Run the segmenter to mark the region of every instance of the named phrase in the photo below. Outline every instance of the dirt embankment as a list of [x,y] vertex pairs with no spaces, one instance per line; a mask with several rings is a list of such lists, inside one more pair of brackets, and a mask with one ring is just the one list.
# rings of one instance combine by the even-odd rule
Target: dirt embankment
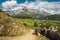
[[6,15],[6,12],[0,10],[0,36],[13,36],[22,35],[24,31],[25,28],[24,27],[22,24],[17,22],[12,18]]

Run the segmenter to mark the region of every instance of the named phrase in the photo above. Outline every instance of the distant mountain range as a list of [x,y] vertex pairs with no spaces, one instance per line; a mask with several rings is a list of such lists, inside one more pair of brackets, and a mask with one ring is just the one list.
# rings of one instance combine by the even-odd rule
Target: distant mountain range
[[[27,0],[25,3],[18,5],[20,6],[14,5],[12,8],[14,9],[9,8],[5,10],[6,12],[10,13],[11,16],[13,12],[14,15],[14,13],[17,14],[18,14],[25,11],[25,12],[29,12],[38,13],[45,15],[49,15],[52,14],[50,15],[55,14],[53,11],[40,6],[39,7],[39,2],[31,3],[30,4]],[[17,6],[17,7],[16,8],[16,6]]]
[[[55,18],[56,19],[56,17],[55,16],[57,16],[57,15],[55,15],[55,13],[52,10],[49,10],[43,7],[37,6],[39,4],[36,2],[36,3],[32,3],[32,4],[29,3],[26,1],[25,3],[21,4],[19,6],[15,8],[15,6],[13,7],[12,11],[11,9],[7,9],[8,11],[6,11],[8,15],[13,17],[19,17],[19,18],[46,19],[48,18],[48,19],[54,19]],[[59,18],[59,16],[58,17]],[[55,15],[55,16],[54,15]],[[59,20],[60,20],[60,19]]]
[[11,11],[6,11],[8,14],[12,16],[13,15],[14,16],[15,15],[22,14],[20,13],[24,14],[22,13],[30,15],[31,14],[37,14],[46,16],[49,15],[54,15],[54,14],[47,12],[46,9],[40,8],[42,9],[37,9],[31,8],[33,9],[26,8],[26,6],[22,6],[22,9],[19,9]]

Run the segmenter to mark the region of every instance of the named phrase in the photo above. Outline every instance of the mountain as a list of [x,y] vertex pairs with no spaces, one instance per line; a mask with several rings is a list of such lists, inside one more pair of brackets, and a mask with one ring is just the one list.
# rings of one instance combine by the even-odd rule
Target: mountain
[[25,8],[25,6],[23,6],[24,8],[23,9],[19,9],[11,11],[6,11],[8,15],[12,16],[13,17],[26,18],[39,19],[44,19],[46,17],[44,16],[52,15],[54,15],[47,12],[46,12],[42,9],[44,8],[40,9],[40,11],[36,9],[31,9]]
[[[25,3],[21,4],[18,6],[17,5],[12,8],[14,9],[7,8],[9,9],[5,10],[7,13],[9,15],[13,17],[18,17],[23,18],[21,17],[25,18],[29,18],[38,19],[44,18],[46,16],[50,15],[54,15],[55,14],[53,10],[49,10],[43,7],[39,6],[38,2],[34,3],[30,3],[26,1]],[[16,8],[16,6],[17,6],[17,7]]]
[[15,14],[13,13],[18,14],[22,12],[30,12],[32,15],[32,13],[36,13],[44,15],[53,15],[53,12],[51,10],[50,12],[47,10],[43,8],[37,8],[39,9],[31,8],[27,8],[26,6],[22,6],[22,4],[18,10],[16,7],[16,10],[10,11],[5,11],[8,13],[13,14]]
[[[10,15],[14,14],[15,12],[16,15],[20,13],[25,11],[28,12],[32,12],[36,13],[34,12],[38,13],[38,12],[43,15],[51,15],[55,14],[53,10],[50,10],[46,8],[42,7],[41,8],[40,2],[29,3],[27,0],[25,3],[21,4],[15,6],[15,5],[11,8],[7,8],[5,11],[9,13],[10,13]],[[42,2],[41,1],[41,3],[42,3]]]

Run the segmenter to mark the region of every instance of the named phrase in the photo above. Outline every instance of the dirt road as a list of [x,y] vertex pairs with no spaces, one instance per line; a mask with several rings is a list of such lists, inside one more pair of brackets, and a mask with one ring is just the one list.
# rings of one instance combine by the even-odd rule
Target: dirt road
[[32,34],[34,30],[31,29],[28,33],[22,36],[14,37],[0,37],[0,40],[37,40],[37,36],[36,36]]

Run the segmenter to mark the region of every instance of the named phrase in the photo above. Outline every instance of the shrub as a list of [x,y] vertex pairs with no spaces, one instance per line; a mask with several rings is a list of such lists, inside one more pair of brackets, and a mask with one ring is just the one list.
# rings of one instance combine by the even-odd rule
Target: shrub
[[38,25],[35,21],[34,26],[34,27],[38,27]]
[[27,24],[25,23],[22,24],[25,26],[27,26]]

